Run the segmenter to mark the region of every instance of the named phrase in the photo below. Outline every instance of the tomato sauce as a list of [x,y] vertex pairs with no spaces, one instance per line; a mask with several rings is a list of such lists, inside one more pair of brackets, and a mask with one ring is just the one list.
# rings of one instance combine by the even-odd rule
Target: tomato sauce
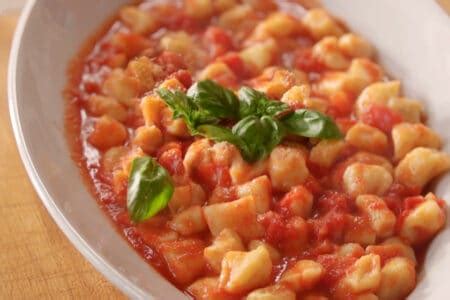
[[[71,64],[68,71],[69,82],[65,94],[67,105],[65,120],[67,138],[73,159],[79,168],[87,186],[114,223],[117,229],[146,261],[181,290],[192,296],[192,290],[186,291],[200,278],[218,276],[217,271],[204,261],[204,249],[216,239],[207,229],[184,237],[173,230],[171,223],[179,207],[165,209],[147,221],[137,224],[131,221],[126,205],[128,177],[132,159],[144,155],[153,156],[169,173],[178,187],[190,187],[181,189],[177,205],[190,207],[191,203],[183,203],[189,196],[197,201],[193,207],[237,200],[242,192],[244,183],[234,184],[233,161],[222,158],[220,163],[204,154],[196,160],[191,169],[185,161],[187,152],[200,139],[186,134],[187,128],[173,123],[173,114],[157,101],[153,88],[161,85],[185,91],[203,76],[236,90],[244,84],[263,91],[277,99],[284,101],[285,87],[312,85],[308,99],[320,98],[319,103],[326,104],[323,110],[339,127],[344,134],[359,121],[379,129],[389,135],[393,127],[404,120],[400,114],[384,106],[372,105],[359,116],[354,112],[358,94],[347,87],[332,92],[320,90],[320,83],[330,75],[338,73],[326,65],[326,60],[316,57],[314,46],[319,40],[298,21],[293,35],[277,37],[276,48],[264,69],[257,65],[266,59],[263,55],[250,63],[242,52],[268,36],[257,32],[257,27],[270,31],[270,25],[258,26],[280,7],[291,7],[276,4],[287,2],[299,8],[295,17],[300,18],[306,13],[304,9],[291,1],[266,1],[247,1],[252,9],[244,20],[225,25],[227,20],[216,13],[210,18],[200,20],[188,13],[180,1],[141,2],[137,7],[153,16],[165,16],[156,19],[157,29],[150,33],[134,32],[123,16],[123,11],[109,20],[82,48]],[[351,164],[358,162],[370,165],[382,165],[385,159],[391,164],[391,150],[376,158],[347,143],[329,166],[304,158],[308,173],[302,183],[285,190],[273,190],[273,179],[268,189],[269,209],[257,214],[255,228],[262,230],[257,242],[266,243],[277,251],[279,259],[273,263],[269,280],[265,286],[278,284],[283,278],[283,274],[301,260],[313,260],[321,264],[325,274],[309,293],[333,298],[342,278],[352,271],[352,266],[362,254],[338,255],[341,245],[354,241],[347,232],[362,233],[371,226],[369,216],[358,209],[354,197],[345,191],[343,180],[344,173]],[[404,220],[424,199],[421,195],[422,188],[409,186],[394,181],[381,197],[397,219],[397,230]],[[115,95],[126,116],[119,122],[109,119],[100,131],[98,120],[105,117],[108,112],[95,113],[100,106],[91,105],[92,96],[101,96],[100,101],[108,101],[109,93]],[[141,149],[135,140],[138,127],[161,127],[161,140],[152,151]],[[218,288],[204,286],[202,299],[242,299],[247,294],[242,292],[230,293]],[[391,258],[403,255],[399,248],[378,246],[382,239],[377,236],[373,252],[379,254],[382,265]],[[316,140],[288,136],[286,144],[300,144],[298,151],[309,152],[318,144]],[[131,69],[129,63],[141,57],[151,62],[152,70]],[[254,177],[251,172],[267,177],[269,171],[255,172],[256,164],[243,167],[242,176]],[[364,62],[369,77],[382,78],[375,64]],[[188,51],[179,40],[163,40],[174,33],[180,40],[191,39]],[[144,98],[152,103],[154,121],[143,108]],[[311,105],[296,98],[288,105],[295,109]],[[426,246],[415,247],[420,263]],[[372,210],[383,210],[385,205],[378,204],[368,207]],[[121,83],[120,89],[114,84],[106,84],[111,78]],[[150,135],[146,142],[151,144],[158,138]],[[262,193],[264,186],[258,186],[254,193]],[[337,299],[350,299],[356,295],[344,293],[346,297]],[[152,81],[148,82],[150,89],[143,84],[150,76]],[[303,292],[296,291],[297,298],[305,296]],[[165,42],[171,50],[161,49]]]

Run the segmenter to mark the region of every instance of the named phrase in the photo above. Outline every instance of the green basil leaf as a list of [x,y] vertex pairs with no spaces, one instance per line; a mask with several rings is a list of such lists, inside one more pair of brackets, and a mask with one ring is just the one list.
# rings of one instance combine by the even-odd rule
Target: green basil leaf
[[202,124],[217,123],[220,119],[207,111],[201,109],[196,105],[192,99],[182,92],[177,90],[173,92],[167,89],[163,88],[157,91],[158,94],[172,110],[174,118],[183,118],[185,121],[192,134],[197,134],[196,127]]
[[266,95],[263,93],[248,87],[243,87],[239,90],[238,94],[240,102],[239,113],[241,119],[251,115],[260,117],[264,115],[274,116],[290,109],[288,105],[282,102],[268,99]]
[[247,161],[253,162],[267,157],[276,145],[280,143],[284,136],[284,131],[279,121],[269,116],[264,116],[260,117],[254,116],[248,116],[237,123],[232,129],[233,134],[241,139],[246,146],[245,151],[241,151]]
[[167,171],[161,166],[151,157],[140,157],[133,160],[128,182],[127,203],[128,211],[132,220],[136,222],[141,222],[153,216],[166,207],[173,194],[174,188],[171,178]]
[[188,97],[192,98],[194,102],[200,109],[208,111],[212,115],[218,118],[225,119],[237,119],[239,110],[239,101],[233,91],[219,85],[213,81],[209,80],[204,80],[196,83],[190,87],[187,93]]
[[343,136],[338,127],[331,118],[319,112],[305,109],[299,109],[283,118],[280,120],[289,133],[301,136],[328,139],[337,139]]

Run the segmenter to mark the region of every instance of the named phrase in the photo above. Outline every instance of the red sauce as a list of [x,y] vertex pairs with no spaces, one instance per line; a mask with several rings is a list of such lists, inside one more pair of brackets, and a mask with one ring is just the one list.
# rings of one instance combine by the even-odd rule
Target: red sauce
[[383,131],[383,132],[390,133],[393,127],[397,124],[402,122],[402,118],[399,114],[384,106],[373,105],[361,115],[361,120],[365,123],[369,125],[373,126]]
[[[150,34],[134,34],[116,15],[87,42],[69,68],[69,83],[65,93],[67,100],[65,125],[72,156],[89,188],[107,214],[111,217],[117,229],[143,258],[182,291],[199,278],[218,275],[204,262],[203,251],[214,239],[209,230],[187,236],[175,235],[169,225],[174,213],[167,209],[145,222],[138,224],[131,222],[126,206],[128,171],[132,155],[145,155],[142,149],[134,145],[133,138],[137,129],[147,123],[140,107],[142,97],[153,95],[151,90],[145,88],[139,80],[128,77],[127,64],[137,57],[147,57],[158,69],[153,71],[155,87],[170,78],[183,90],[188,89],[207,65],[216,62],[224,63],[230,71],[214,75],[214,80],[226,86],[236,89],[245,84],[260,88],[276,79],[273,70],[266,74],[245,62],[239,53],[246,46],[244,42],[259,23],[276,7],[272,1],[249,1],[255,7],[243,24],[233,24],[237,30],[219,28],[216,15],[208,22],[196,20],[188,15],[178,1],[155,4],[143,2],[140,7],[147,12],[164,17],[158,19],[159,29]],[[359,150],[347,145],[331,167],[324,168],[307,160],[309,175],[304,182],[288,191],[270,191],[270,210],[257,216],[257,224],[264,229],[263,240],[277,249],[282,259],[273,265],[270,284],[277,283],[285,271],[301,259],[314,259],[322,265],[325,271],[320,283],[312,292],[332,296],[340,280],[349,270],[358,257],[337,255],[338,248],[345,242],[345,231],[370,227],[368,218],[355,208],[354,199],[342,190],[342,176],[348,166],[357,160],[354,156]],[[238,186],[233,184],[229,165],[213,161],[196,164],[192,171],[183,163],[187,150],[194,141],[192,137],[170,135],[166,128],[161,130],[163,137],[162,144],[151,154],[170,173],[180,187],[188,179],[200,186],[207,200],[206,204],[236,200],[239,193]],[[293,69],[304,72],[302,80],[309,79],[312,86],[331,71],[311,53],[314,39],[300,26],[292,38],[281,37],[277,42],[278,49],[272,60],[279,69]],[[116,69],[124,69],[121,73],[133,88],[129,99],[122,99],[121,107],[126,107],[126,118],[121,122],[113,122],[99,130],[98,118],[88,106],[92,95],[106,94],[105,81]],[[357,122],[353,109],[356,96],[347,91],[340,91],[331,95],[320,95],[312,88],[312,97],[320,96],[327,104],[327,114],[333,118],[344,133]],[[394,183],[383,197],[387,206],[397,215],[399,225],[407,214],[422,201],[421,190]],[[360,117],[362,121],[387,133],[403,119],[398,114],[383,106],[373,106]],[[183,55],[159,48],[159,41],[170,31],[184,31],[191,37],[200,52]],[[220,289],[204,289],[207,299],[241,299],[245,294],[231,295]],[[314,199],[309,217],[301,218],[291,208],[308,200],[311,195]],[[298,84],[293,71],[267,93],[279,96],[279,86]],[[399,249],[394,248],[378,252],[383,262],[399,254]],[[120,144],[117,150],[121,157],[111,166],[107,162],[114,159],[114,153],[106,151],[116,144]],[[370,76],[377,78],[381,76],[375,64],[366,62]],[[291,143],[302,143],[309,151],[316,143],[293,138]],[[366,157],[359,160],[367,164],[377,163]],[[305,107],[303,103],[289,104],[295,108]],[[196,193],[190,184],[185,193]],[[382,205],[371,209],[384,209]],[[100,136],[108,136],[106,142]],[[120,129],[122,136],[115,135]]]

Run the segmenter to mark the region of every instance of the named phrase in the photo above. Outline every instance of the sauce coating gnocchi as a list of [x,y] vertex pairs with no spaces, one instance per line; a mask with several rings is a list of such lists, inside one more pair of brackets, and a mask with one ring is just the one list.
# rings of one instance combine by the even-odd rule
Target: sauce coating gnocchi
[[[423,103],[402,95],[400,81],[387,78],[383,68],[374,61],[375,49],[365,37],[350,32],[346,25],[321,8],[307,9],[290,0],[179,0],[175,1],[146,1],[122,7],[116,16],[81,53],[71,68],[68,98],[67,127],[73,150],[101,205],[114,221],[121,232],[142,257],[188,296],[202,300],[259,300],[332,299],[387,300],[404,299],[415,287],[421,251],[446,224],[445,202],[426,189],[432,180],[450,169],[450,156],[441,150],[443,142],[437,133],[427,126]],[[262,93],[271,101],[285,105],[290,112],[305,109],[321,112],[339,127],[343,138],[329,139],[288,134],[261,159],[250,162],[236,145],[225,141],[216,141],[193,133],[192,126],[157,91],[161,89],[186,94],[195,83],[208,78],[235,93],[244,85]],[[151,156],[169,175],[174,188],[168,205],[151,218],[139,223],[134,222],[127,209],[127,186],[134,159]]]

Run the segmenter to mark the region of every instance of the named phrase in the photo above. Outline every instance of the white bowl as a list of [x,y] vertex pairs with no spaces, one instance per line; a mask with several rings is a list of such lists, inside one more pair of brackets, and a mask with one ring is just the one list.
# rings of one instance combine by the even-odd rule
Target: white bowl
[[[71,159],[64,133],[64,101],[62,92],[67,80],[66,69],[69,61],[76,53],[85,40],[122,4],[129,2],[124,0],[79,0],[75,1],[30,0],[23,11],[15,36],[10,60],[8,84],[10,111],[14,132],[22,159],[32,182],[44,204],[58,225],[82,254],[101,272],[131,298],[162,299],[185,299],[187,298],[144,262],[119,234],[87,190],[77,168]],[[324,4],[330,11],[344,20],[350,28],[368,38],[378,49],[380,61],[393,77],[402,80],[406,95],[424,100],[429,114],[429,124],[448,141],[450,132],[450,20],[434,1],[384,0],[324,0]],[[450,290],[446,277],[450,262],[450,231],[447,226],[432,244],[427,253],[425,265],[419,276],[419,285],[409,299],[446,299]],[[438,195],[450,201],[450,174],[440,179],[435,188]]]

